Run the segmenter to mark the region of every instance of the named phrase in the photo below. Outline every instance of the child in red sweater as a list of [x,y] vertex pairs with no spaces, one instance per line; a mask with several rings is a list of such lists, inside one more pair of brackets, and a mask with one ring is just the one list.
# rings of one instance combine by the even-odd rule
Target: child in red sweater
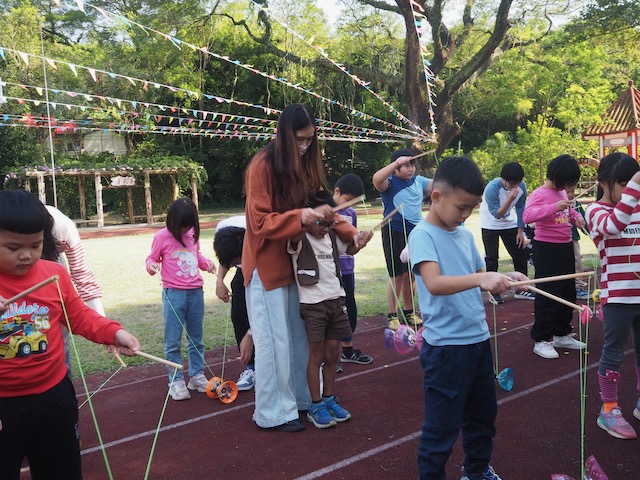
[[[28,459],[33,478],[51,478],[82,479],[78,429],[78,406],[73,385],[67,373],[61,327],[68,324],[70,331],[95,342],[113,346],[122,354],[131,355],[140,349],[139,341],[117,323],[102,316],[84,304],[78,295],[65,268],[57,263],[41,259],[42,250],[51,248],[55,241],[52,232],[52,219],[44,206],[30,193],[20,190],[0,190],[0,450],[3,454],[2,462],[3,478],[18,480],[23,459]],[[58,279],[16,300],[6,301],[53,276]]]

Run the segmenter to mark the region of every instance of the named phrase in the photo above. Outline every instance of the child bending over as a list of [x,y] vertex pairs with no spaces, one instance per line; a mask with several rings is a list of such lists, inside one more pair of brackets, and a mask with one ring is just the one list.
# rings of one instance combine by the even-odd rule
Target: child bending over
[[527,280],[526,276],[518,271],[506,275],[496,272],[482,272],[484,262],[475,244],[472,232],[461,226],[481,200],[484,186],[482,175],[473,161],[466,157],[447,157],[440,163],[433,180],[432,205],[425,219],[419,223],[409,236],[408,244],[417,286],[419,302],[425,327],[420,359],[424,372],[424,401],[425,415],[418,455],[420,480],[445,480],[445,466],[458,436],[462,431],[462,444],[465,454],[463,480],[501,480],[490,465],[497,412],[496,391],[489,332],[481,292],[503,293],[510,288],[510,280]]
[[[23,459],[27,458],[33,478],[62,478],[72,480],[82,479],[78,427],[78,406],[73,385],[65,363],[62,325],[67,326],[66,313],[71,331],[95,342],[111,346],[127,356],[141,349],[138,340],[117,323],[102,316],[87,306],[77,294],[67,270],[58,263],[41,259],[43,248],[55,248],[55,240],[52,234],[53,220],[43,204],[32,194],[23,190],[0,190],[0,450],[2,454],[2,478],[18,480]],[[55,275],[59,277],[57,282],[50,283],[13,302],[5,301]]]
[[[290,241],[287,250],[292,256],[293,266],[300,297],[300,314],[305,323],[309,346],[309,355],[307,369],[307,378],[312,401],[308,408],[307,419],[319,428],[327,428],[350,419],[352,415],[335,401],[334,390],[336,367],[340,354],[340,340],[350,335],[351,331],[345,303],[345,291],[342,285],[338,256],[346,252],[352,254],[360,250],[353,245],[348,245],[339,239],[333,231],[336,221],[333,217],[321,221],[317,221],[309,226],[306,234]],[[309,207],[314,208],[324,204],[335,206],[331,197],[325,192],[319,192]],[[357,245],[365,245],[372,236],[372,232],[359,232]],[[323,370],[323,391],[320,390],[320,371],[321,365]]]

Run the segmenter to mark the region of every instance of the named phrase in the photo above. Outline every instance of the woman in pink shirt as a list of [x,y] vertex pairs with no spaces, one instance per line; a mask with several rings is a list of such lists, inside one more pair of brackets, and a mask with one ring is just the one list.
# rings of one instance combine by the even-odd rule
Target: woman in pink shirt
[[[575,273],[575,269],[572,236],[572,223],[581,229],[585,224],[584,218],[572,208],[573,201],[569,200],[565,189],[574,187],[580,177],[580,171],[577,161],[569,155],[560,155],[552,160],[547,167],[546,181],[542,186],[532,192],[527,201],[523,216],[524,223],[535,223],[535,233],[533,241],[533,256],[535,271],[535,278],[540,278]],[[535,321],[530,333],[535,342],[533,352],[545,359],[559,358],[559,354],[554,348],[584,349],[587,345],[573,338],[571,322],[573,317],[573,309],[541,295],[536,295],[534,306]],[[574,279],[539,284],[538,288],[575,303],[576,295]]]

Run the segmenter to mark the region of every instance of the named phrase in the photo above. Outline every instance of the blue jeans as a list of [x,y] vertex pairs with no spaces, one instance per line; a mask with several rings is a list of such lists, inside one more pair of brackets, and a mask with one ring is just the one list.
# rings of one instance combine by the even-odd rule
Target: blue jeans
[[445,466],[460,431],[462,431],[462,444],[465,454],[464,467],[467,475],[477,475],[485,472],[490,462],[495,434],[495,421],[497,414],[497,405],[494,375],[490,342],[486,341],[472,345],[432,346],[424,341],[420,355],[420,359],[424,372],[424,397],[425,419],[423,423],[418,455],[418,464],[421,480],[442,480],[446,479]]
[[255,350],[255,409],[253,418],[257,425],[263,428],[274,427],[299,418],[298,409],[307,409],[311,401],[306,374],[308,359],[308,342],[304,323],[300,316],[300,305],[297,287],[295,283],[268,291],[264,288],[256,269],[251,274],[251,279],[246,288],[246,302]]
[[[164,349],[165,359],[182,365],[181,346],[183,329],[186,329],[187,335],[188,369],[190,377],[204,372],[203,322],[204,312],[203,288],[181,290],[181,289],[164,288],[162,298],[164,322]],[[184,376],[181,370],[178,370],[175,376],[175,380],[184,380]],[[169,379],[173,378],[174,371],[173,367],[168,367]]]
[[635,304],[626,304],[608,303],[602,307],[604,322],[604,343],[599,364],[599,374],[605,376],[607,370],[619,371],[620,367],[624,359],[624,353],[630,332],[632,335],[632,343],[634,351],[636,368],[640,367],[640,308]]

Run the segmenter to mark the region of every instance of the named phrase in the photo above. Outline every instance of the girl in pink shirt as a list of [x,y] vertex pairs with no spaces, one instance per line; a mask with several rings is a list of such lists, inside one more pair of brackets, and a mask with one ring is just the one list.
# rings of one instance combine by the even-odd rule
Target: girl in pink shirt
[[170,393],[174,400],[185,400],[190,398],[189,389],[205,393],[208,381],[203,373],[204,367],[203,322],[204,315],[203,280],[199,270],[215,273],[214,262],[201,254],[199,243],[200,228],[197,208],[191,199],[185,197],[173,201],[167,212],[166,226],[155,235],[150,253],[146,261],[146,267],[149,274],[161,273],[163,290],[162,295],[164,323],[164,349],[165,359],[177,363],[182,363],[181,346],[183,330],[187,332],[187,349],[189,361],[189,384],[185,385],[183,373],[179,370],[175,373],[169,366]]
[[[562,155],[553,159],[548,165],[545,184],[532,192],[527,201],[523,216],[524,223],[535,223],[535,232],[533,243],[535,278],[541,278],[575,273],[574,256],[572,238],[572,223],[581,229],[585,224],[584,218],[572,208],[573,202],[569,200],[565,189],[574,187],[580,177],[580,171],[577,161],[569,155]],[[545,359],[559,358],[559,354],[554,348],[584,349],[587,345],[573,338],[571,322],[573,317],[573,309],[541,295],[537,295],[534,304],[534,324],[531,330],[531,336],[535,342],[533,352]],[[539,284],[538,288],[575,303],[576,295],[574,280],[559,281]]]
[[[640,169],[635,159],[618,151],[603,157],[598,170],[599,189],[596,202],[587,207],[586,216],[591,233],[599,252],[601,271],[601,299],[604,327],[604,343],[599,365],[598,376],[602,406],[596,424],[614,437],[624,439],[637,439],[636,431],[624,418],[618,404],[618,385],[620,377],[619,369],[624,359],[629,332],[633,332],[637,385],[640,392],[640,277],[638,273],[638,266],[640,247],[640,211],[638,207],[640,196]],[[640,398],[633,413],[640,420]]]

